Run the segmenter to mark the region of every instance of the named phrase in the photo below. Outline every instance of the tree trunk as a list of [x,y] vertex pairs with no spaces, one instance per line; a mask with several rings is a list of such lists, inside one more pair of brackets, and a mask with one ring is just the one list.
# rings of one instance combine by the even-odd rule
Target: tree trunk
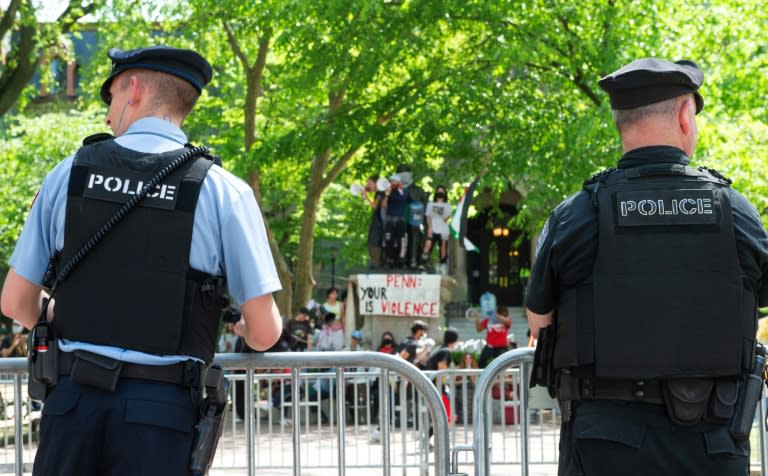
[[276,303],[282,316],[288,318],[292,317],[292,309],[291,304],[293,300],[293,275],[288,265],[270,228],[266,217],[263,212],[263,208],[261,205],[260,180],[258,171],[255,169],[250,172],[248,182],[252,189],[259,205],[266,231],[267,237],[271,252],[282,287],[282,289],[275,297]]
[[[237,39],[226,20],[223,24],[230,47],[235,55],[241,63],[246,77],[246,96],[244,106],[244,146],[246,153],[250,152],[256,140],[255,119],[258,100],[262,94],[261,83],[268,53],[270,44],[271,30],[267,31],[260,41],[258,57],[253,66],[249,66],[248,59],[238,44]],[[270,249],[282,288],[275,297],[275,301],[282,316],[288,318],[292,316],[293,276],[290,269],[281,252],[261,205],[260,180],[258,169],[255,164],[248,176],[248,182],[259,205]]]
[[323,191],[319,179],[322,175],[312,174],[304,203],[303,212],[301,216],[300,230],[296,262],[294,269],[296,280],[294,284],[295,292],[293,299],[293,307],[304,306],[310,300],[312,292],[316,284],[313,276],[314,232],[316,224],[318,204]]
[[8,64],[15,64],[15,67],[6,67],[0,79],[0,117],[10,110],[15,105],[22,91],[35,72],[37,64],[37,57],[34,53],[37,46],[35,38],[36,34],[36,29],[31,26],[24,26],[19,31],[19,41],[14,46],[9,54]]

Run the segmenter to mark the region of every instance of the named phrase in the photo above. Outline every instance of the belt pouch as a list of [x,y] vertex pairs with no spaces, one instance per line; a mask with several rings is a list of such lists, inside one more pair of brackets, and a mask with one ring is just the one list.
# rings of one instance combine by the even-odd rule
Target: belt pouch
[[668,417],[676,424],[680,426],[692,426],[698,424],[704,416],[713,387],[714,383],[713,379],[702,379],[690,378],[688,379],[681,379],[669,380],[663,383],[663,396]]
[[74,360],[70,374],[70,378],[79,384],[86,385],[110,392],[114,392],[124,364],[118,360],[92,353],[87,351],[78,350],[74,352]]
[[708,422],[719,424],[727,424],[733,417],[739,392],[738,383],[735,379],[723,379],[715,381],[714,388],[709,401],[709,405],[705,419]]

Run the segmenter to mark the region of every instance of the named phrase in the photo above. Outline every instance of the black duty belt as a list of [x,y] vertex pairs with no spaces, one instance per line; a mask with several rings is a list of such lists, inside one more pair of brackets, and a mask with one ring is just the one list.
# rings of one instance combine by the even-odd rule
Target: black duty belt
[[82,350],[78,350],[74,352],[59,352],[59,374],[67,376],[71,374],[73,367],[78,359],[85,360],[97,360],[101,362],[115,362],[117,378],[139,379],[179,385],[191,388],[202,388],[206,366],[198,361],[190,360],[169,365],[146,365],[123,362]]
[[638,402],[639,403],[664,404],[661,380],[589,379],[579,378],[569,373],[562,373],[557,393],[560,400],[586,400],[605,399]]

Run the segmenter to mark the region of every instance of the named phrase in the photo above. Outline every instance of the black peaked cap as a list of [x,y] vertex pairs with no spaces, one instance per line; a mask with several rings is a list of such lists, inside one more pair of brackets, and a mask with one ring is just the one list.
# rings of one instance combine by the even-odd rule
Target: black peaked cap
[[108,55],[112,62],[112,70],[109,77],[103,83],[100,90],[100,95],[103,101],[108,104],[112,101],[109,92],[110,86],[115,76],[123,71],[133,68],[138,68],[159,71],[178,77],[190,83],[200,93],[203,87],[209,83],[212,77],[212,67],[202,56],[195,51],[164,46],[163,45],[129,50],[124,50],[113,48],[109,50]]
[[703,82],[703,73],[693,61],[685,60],[674,62],[653,58],[646,58],[634,61],[599,80],[598,85],[609,94],[612,109],[631,109],[659,102],[686,94],[694,94],[697,114],[703,109],[703,99],[697,91]]

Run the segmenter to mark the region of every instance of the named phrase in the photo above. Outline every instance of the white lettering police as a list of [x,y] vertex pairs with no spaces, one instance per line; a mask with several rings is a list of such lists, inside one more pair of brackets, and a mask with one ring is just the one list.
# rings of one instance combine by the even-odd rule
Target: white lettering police
[[713,214],[712,199],[708,198],[684,198],[680,199],[659,200],[647,199],[637,201],[633,200],[619,201],[621,215],[625,217],[635,213],[645,216],[662,215],[709,215]]
[[[135,195],[139,193],[144,186],[144,182],[140,180],[135,180],[114,176],[106,176],[92,172],[89,176],[87,188],[93,190],[101,189],[106,192],[127,195]],[[159,184],[155,188],[154,192],[148,194],[148,197],[172,201],[175,199],[176,185]]]

